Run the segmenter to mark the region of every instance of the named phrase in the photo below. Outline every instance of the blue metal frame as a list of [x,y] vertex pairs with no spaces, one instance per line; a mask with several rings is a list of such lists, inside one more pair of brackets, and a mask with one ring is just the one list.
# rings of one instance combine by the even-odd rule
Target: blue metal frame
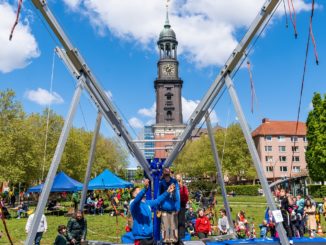
[[[148,162],[151,170],[151,175],[153,180],[153,184],[148,190],[146,194],[146,198],[149,199],[156,199],[159,195],[159,184],[162,174],[163,166],[165,162],[165,159],[157,158],[153,158],[155,159],[147,159]],[[157,209],[155,208],[152,210],[154,214],[153,219],[153,236],[155,241],[160,241],[161,237],[160,236],[160,218],[157,217],[156,213]],[[153,197],[152,194],[152,186],[153,188]]]

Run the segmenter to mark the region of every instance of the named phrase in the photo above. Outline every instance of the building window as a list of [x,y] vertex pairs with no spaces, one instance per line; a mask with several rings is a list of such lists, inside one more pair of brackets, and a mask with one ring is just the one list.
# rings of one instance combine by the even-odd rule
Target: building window
[[166,116],[167,116],[167,120],[172,120],[172,112],[171,111],[167,111]]
[[265,146],[265,152],[271,152],[272,150],[272,146]]
[[287,166],[280,166],[280,172],[287,172],[288,170],[287,171]]
[[307,142],[307,139],[304,135],[303,140],[305,142]]
[[301,172],[300,166],[293,166],[292,169],[292,171],[296,173]]
[[267,162],[273,162],[273,156],[265,156],[266,163]]
[[307,150],[307,146],[304,146],[304,152],[308,151]]
[[286,146],[279,146],[279,152],[286,152]]
[[292,146],[292,152],[299,152],[299,147],[297,146]]
[[279,156],[279,161],[282,162],[286,162],[286,156]]
[[292,159],[293,162],[299,162],[300,160],[299,156],[293,156]]
[[266,172],[273,172],[273,166],[266,166]]
[[278,141],[280,142],[284,142],[285,140],[285,136],[278,136]]
[[296,136],[291,136],[291,142],[297,142],[298,141],[298,137]]
[[268,135],[266,136],[265,137],[265,141],[272,141],[272,136]]

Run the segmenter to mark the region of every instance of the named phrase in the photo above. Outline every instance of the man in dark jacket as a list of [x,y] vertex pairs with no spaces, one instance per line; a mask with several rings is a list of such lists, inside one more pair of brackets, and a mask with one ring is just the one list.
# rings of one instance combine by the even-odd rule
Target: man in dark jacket
[[169,168],[165,168],[163,171],[163,178],[160,183],[159,188],[160,194],[164,193],[172,183],[175,185],[176,191],[169,196],[160,206],[162,212],[161,217],[161,228],[163,243],[178,243],[178,213],[180,210],[180,191],[178,182],[173,178],[171,176],[171,172]]
[[77,245],[81,244],[81,242],[85,241],[87,232],[87,222],[85,218],[84,219],[83,214],[81,211],[77,211],[75,217],[70,219],[67,226],[67,232],[68,240],[69,240],[71,244]]
[[134,199],[130,203],[130,211],[132,215],[133,221],[133,225],[132,232],[135,239],[135,245],[149,245],[154,243],[153,236],[153,226],[151,208],[156,207],[165,199],[175,190],[175,185],[170,185],[167,191],[161,195],[155,200],[146,200],[145,194],[147,189],[149,185],[149,180],[146,179],[144,182],[145,188],[141,190],[139,187],[132,189],[131,194]]

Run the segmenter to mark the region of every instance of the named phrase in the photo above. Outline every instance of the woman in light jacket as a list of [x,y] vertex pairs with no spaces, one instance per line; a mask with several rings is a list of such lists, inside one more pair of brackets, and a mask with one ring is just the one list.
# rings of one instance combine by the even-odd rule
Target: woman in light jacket
[[309,232],[310,237],[314,237],[315,236],[315,232],[317,227],[315,214],[316,212],[316,208],[313,204],[312,206],[311,200],[307,199],[306,202],[304,209],[304,215],[306,218],[307,223],[307,227]]

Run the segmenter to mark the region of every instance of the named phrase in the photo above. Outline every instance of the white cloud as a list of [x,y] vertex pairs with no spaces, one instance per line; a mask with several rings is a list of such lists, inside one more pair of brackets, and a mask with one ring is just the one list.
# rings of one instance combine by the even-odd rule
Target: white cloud
[[[219,65],[223,65],[237,44],[236,33],[243,28],[247,28],[258,13],[265,0],[194,0],[188,0],[186,1],[172,1],[170,8],[170,22],[176,33],[179,44],[179,53],[183,53],[190,61],[200,66]],[[159,31],[163,28],[165,17],[165,3],[161,0],[125,0],[121,1],[111,0],[64,0],[65,3],[73,10],[87,17],[91,23],[100,35],[105,35],[108,30],[115,36],[124,40],[135,41],[145,48],[154,47],[159,35]],[[310,4],[306,3],[302,0],[294,0],[296,12],[305,11],[309,10]],[[280,16],[284,14],[283,8],[279,8],[276,15]]]
[[[199,100],[189,100],[183,97],[182,98],[182,107],[183,121],[186,123],[189,119],[191,115],[195,110],[195,109],[199,103]],[[139,115],[147,117],[152,118],[148,121],[147,121],[146,125],[150,125],[155,123],[156,109],[156,103],[152,103],[154,104],[149,108],[143,108],[137,111]],[[218,122],[218,118],[215,111],[212,111],[210,115],[212,123],[216,123]]]
[[63,0],[65,4],[67,4],[70,9],[75,10],[76,10],[81,2],[81,0]]
[[103,92],[107,95],[110,100],[112,100],[113,95],[111,91],[109,90]]
[[0,14],[1,18],[0,25],[0,72],[7,73],[17,69],[23,68],[30,64],[32,59],[39,57],[40,53],[37,43],[34,36],[32,34],[27,19],[22,24],[21,20],[16,27],[13,36],[12,41],[9,41],[9,36],[12,26],[14,23],[16,16],[14,8],[12,6],[5,2],[0,1]]
[[131,117],[133,118],[129,119],[129,121],[128,121],[131,127],[135,128],[140,129],[144,127],[143,122],[139,119],[135,117]]
[[45,105],[56,104],[60,104],[64,102],[63,98],[57,93],[55,92],[50,93],[50,92],[44,89],[40,88],[36,89],[38,90],[29,90],[25,92],[25,96],[27,99],[36,103],[43,106]]
[[313,110],[313,103],[311,101],[308,106],[308,110],[310,111]]
[[152,117],[154,118],[156,114],[156,103],[154,103],[151,108],[142,108],[138,110],[138,114],[143,115],[141,116]]
[[[184,122],[187,122],[189,119],[192,113],[194,112],[200,101],[198,100],[187,100],[186,98],[182,97],[182,106],[183,118]],[[211,123],[214,124],[219,122],[216,112],[213,110],[210,114]]]

